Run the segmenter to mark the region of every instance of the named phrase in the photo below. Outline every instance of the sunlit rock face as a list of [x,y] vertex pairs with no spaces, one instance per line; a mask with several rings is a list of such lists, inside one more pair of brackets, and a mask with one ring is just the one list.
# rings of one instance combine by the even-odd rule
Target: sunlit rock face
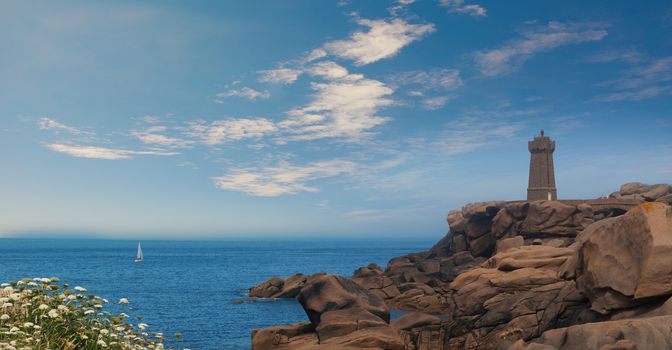
[[622,309],[640,304],[642,299],[663,296],[672,294],[672,230],[672,209],[664,203],[643,203],[622,216],[596,223],[583,232],[580,237],[579,263],[581,268],[577,271],[578,275],[577,280],[581,289],[591,300],[593,309],[601,313],[608,313],[613,309]]
[[[595,200],[487,202],[469,204],[448,214],[449,233],[428,250],[391,259],[385,269],[374,264],[356,269],[351,279],[322,274],[307,278],[298,295],[311,321],[310,327],[298,325],[256,331],[255,340],[277,339],[277,345],[254,349],[312,349],[369,348],[418,350],[423,349],[643,349],[672,347],[669,332],[672,316],[672,209],[668,203],[671,186],[634,184],[622,185],[620,192]],[[277,293],[286,289],[286,281],[268,280],[261,289]],[[387,308],[410,311],[404,316],[389,322],[378,300]]]

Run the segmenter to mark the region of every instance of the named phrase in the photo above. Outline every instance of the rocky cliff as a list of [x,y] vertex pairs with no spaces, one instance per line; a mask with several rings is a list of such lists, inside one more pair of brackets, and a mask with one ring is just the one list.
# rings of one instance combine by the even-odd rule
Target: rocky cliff
[[[448,214],[449,233],[429,250],[392,259],[384,270],[375,264],[356,269],[350,279],[336,275],[317,274],[312,276],[294,275],[286,279],[274,278],[250,290],[250,297],[281,298],[297,298],[306,312],[310,323],[254,330],[252,341],[254,350],[280,349],[547,349],[672,349],[672,197],[672,186],[629,183],[608,197],[594,200],[489,202],[471,204]],[[389,309],[407,310],[408,314],[390,321]]]

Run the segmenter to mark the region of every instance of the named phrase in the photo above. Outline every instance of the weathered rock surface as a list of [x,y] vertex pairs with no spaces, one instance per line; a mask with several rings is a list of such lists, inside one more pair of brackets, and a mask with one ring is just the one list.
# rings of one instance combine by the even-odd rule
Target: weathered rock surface
[[322,342],[335,337],[340,337],[362,329],[374,327],[386,327],[388,324],[381,318],[359,307],[349,308],[326,312],[322,314],[320,322],[316,329],[318,335],[318,339]]
[[257,286],[250,289],[248,293],[249,297],[264,298],[295,298],[305,283],[307,278],[304,274],[299,273],[290,276],[286,279],[275,277],[273,277]]
[[622,185],[619,191],[610,194],[609,198],[624,199],[633,199],[643,201],[655,201],[668,195],[672,194],[672,186],[667,184],[648,185],[636,182],[635,182]]
[[601,350],[672,349],[672,316],[660,316],[650,318],[589,323],[545,331],[539,339],[525,345],[522,340],[511,346],[509,350],[554,350],[597,349]]
[[570,236],[575,236],[593,222],[593,215],[592,208],[586,204],[571,205],[556,201],[535,201],[506,204],[493,220],[493,233],[498,238],[520,235],[526,238],[541,237]]
[[358,307],[365,310],[387,322],[390,318],[389,311],[382,299],[370,293],[351,280],[341,276],[335,275],[316,275],[309,277],[297,298],[312,323],[317,326],[320,324],[322,314],[327,312],[349,308]]
[[437,316],[425,313],[417,312],[411,312],[391,321],[390,324],[393,327],[400,330],[409,330],[420,327],[432,325],[436,325],[441,323],[441,319]]
[[314,327],[308,323],[302,323],[300,324],[281,326],[276,326],[263,329],[255,329],[252,333],[252,350],[277,349],[309,349],[317,343],[317,339],[313,331]]
[[[668,205],[672,200],[672,188],[668,185],[647,185],[631,182],[609,196],[594,200],[489,202],[470,204],[448,214],[449,233],[428,250],[392,259],[384,269],[374,264],[357,269],[350,280],[339,276],[324,275],[307,277],[297,295],[312,322],[307,325],[283,326],[256,331],[253,340],[256,349],[359,349],[363,348],[425,350],[480,349],[672,349],[672,210]],[[259,289],[265,295],[275,295],[286,288],[287,281],[269,280]],[[413,311],[390,322],[388,308]]]
[[[317,274],[307,278],[297,297],[310,321],[310,325],[279,326],[255,331],[253,335],[253,350],[276,349],[358,349],[362,348],[403,350],[404,346],[398,331],[389,325],[389,310],[381,298],[370,293],[352,280],[336,275]],[[362,278],[377,277],[380,271],[374,265],[360,270],[356,274]]]
[[381,268],[375,264],[371,264],[366,267],[362,267],[356,270],[353,274],[352,280],[363,288],[367,290],[371,293],[383,299],[389,299],[400,295],[400,292],[392,279],[386,276]]
[[601,221],[586,229],[580,236],[579,265],[577,280],[579,287],[591,301],[593,309],[604,314],[611,312],[611,310],[625,308],[640,304],[648,298],[672,295],[672,229],[672,210],[667,204],[655,202],[656,203],[643,203],[622,216]]
[[563,268],[574,252],[572,248],[559,248],[543,246],[525,246],[518,248],[514,248],[495,255],[479,268],[462,273],[450,284],[454,292],[455,310],[453,314],[454,321],[450,331],[451,341],[454,346],[467,348],[470,342],[477,340],[478,349],[494,349],[504,335],[525,339],[537,337],[545,330],[591,318],[586,298],[577,290],[574,281],[564,279]]

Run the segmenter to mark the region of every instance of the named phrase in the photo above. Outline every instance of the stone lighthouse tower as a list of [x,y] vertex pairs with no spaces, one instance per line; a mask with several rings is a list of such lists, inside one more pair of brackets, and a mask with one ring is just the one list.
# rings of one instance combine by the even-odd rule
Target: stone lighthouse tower
[[555,141],[544,135],[544,130],[542,129],[539,136],[535,136],[533,140],[528,142],[528,148],[531,154],[529,176],[529,181],[527,195],[527,200],[557,200],[557,191],[555,181],[554,172],[553,153],[555,149]]

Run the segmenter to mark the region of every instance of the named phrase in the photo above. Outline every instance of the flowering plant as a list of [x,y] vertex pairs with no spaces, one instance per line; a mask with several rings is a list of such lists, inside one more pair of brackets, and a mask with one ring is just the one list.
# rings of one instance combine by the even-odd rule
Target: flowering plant
[[[60,283],[59,278],[25,278],[19,281],[0,284],[0,350],[38,349],[61,349],[65,350],[82,349],[130,349],[139,350],[150,349],[157,350],[164,349],[162,333],[150,333],[145,330],[149,327],[146,323],[133,324],[131,318],[126,313],[114,314],[104,309],[108,301],[92,294],[86,294],[87,290],[79,286],[70,289],[68,284]],[[123,297],[119,302],[122,307],[130,302]]]

